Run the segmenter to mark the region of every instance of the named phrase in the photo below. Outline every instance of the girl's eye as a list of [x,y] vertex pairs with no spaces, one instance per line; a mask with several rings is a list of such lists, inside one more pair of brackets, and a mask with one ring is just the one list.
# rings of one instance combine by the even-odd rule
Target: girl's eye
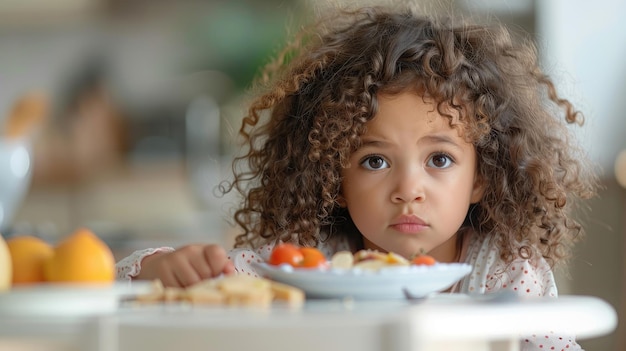
[[378,156],[368,156],[361,162],[361,166],[369,170],[377,170],[389,167],[388,163],[382,157]]
[[427,165],[430,167],[443,169],[446,168],[450,167],[454,162],[450,156],[446,154],[442,153],[438,153],[438,154],[433,155],[429,160]]

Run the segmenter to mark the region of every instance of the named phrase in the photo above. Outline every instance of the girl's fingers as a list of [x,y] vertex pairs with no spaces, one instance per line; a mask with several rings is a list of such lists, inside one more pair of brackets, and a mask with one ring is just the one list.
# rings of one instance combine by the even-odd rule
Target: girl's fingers
[[205,260],[208,264],[212,273],[211,277],[214,277],[226,272],[226,269],[229,263],[232,264],[228,258],[226,251],[222,247],[218,245],[213,244],[205,246],[203,251]]
[[234,266],[228,258],[226,251],[220,246],[211,244],[212,245],[189,245],[181,248],[174,252],[169,254],[159,262],[160,267],[158,275],[164,286],[175,287],[186,287],[198,283],[203,280],[215,277],[221,274],[231,274],[235,272]]
[[201,280],[212,278],[212,277],[217,275],[212,269],[210,264],[205,257],[201,251],[198,256],[193,259],[190,263],[196,273]]
[[174,270],[168,269],[169,270],[165,270],[160,273],[160,279],[163,286],[168,287],[182,287],[183,285],[179,281],[176,276],[174,272]]
[[177,281],[181,287],[186,287],[197,283],[201,281],[202,279],[192,264],[189,260],[184,260],[177,265],[177,269],[175,270],[174,275]]
[[232,274],[236,273],[236,270],[234,265],[231,260],[227,260],[226,266],[224,268],[223,273],[226,274]]

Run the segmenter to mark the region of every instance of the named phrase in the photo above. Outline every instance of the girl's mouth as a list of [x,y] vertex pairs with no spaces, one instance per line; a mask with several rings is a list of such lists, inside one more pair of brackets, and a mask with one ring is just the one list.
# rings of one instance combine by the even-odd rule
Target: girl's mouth
[[412,215],[402,215],[395,219],[394,219],[390,225],[391,228],[399,232],[404,233],[410,234],[417,233],[422,231],[428,227],[427,223],[419,217]]
[[425,225],[413,223],[404,223],[400,224],[394,224],[390,227],[397,231],[403,233],[412,234],[417,233],[425,229],[426,227]]

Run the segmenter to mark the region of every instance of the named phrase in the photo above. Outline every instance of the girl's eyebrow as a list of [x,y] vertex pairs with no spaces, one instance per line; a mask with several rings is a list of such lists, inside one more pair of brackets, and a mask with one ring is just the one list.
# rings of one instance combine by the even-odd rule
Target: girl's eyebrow
[[[418,140],[418,144],[449,144],[449,145],[457,148],[461,148],[461,145],[452,137],[448,135],[442,134],[434,134],[432,135],[427,135],[422,137]],[[391,144],[376,137],[372,137],[364,136],[360,148],[367,147],[382,147]]]
[[389,143],[379,139],[364,137],[361,143],[360,148],[367,147],[378,147],[386,145],[390,144]]
[[423,142],[427,143],[440,144],[438,143],[448,144],[454,147],[461,148],[461,145],[453,138],[447,135],[443,134],[436,134],[434,135],[429,135],[422,137],[419,141],[419,143],[423,143]]

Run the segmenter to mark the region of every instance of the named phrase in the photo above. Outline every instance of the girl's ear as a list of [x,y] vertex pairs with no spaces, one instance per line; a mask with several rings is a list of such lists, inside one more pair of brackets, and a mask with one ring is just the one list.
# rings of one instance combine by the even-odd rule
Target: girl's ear
[[486,184],[485,183],[481,177],[477,175],[475,178],[473,187],[471,195],[470,202],[471,204],[478,203],[482,198],[484,194],[486,188]]

